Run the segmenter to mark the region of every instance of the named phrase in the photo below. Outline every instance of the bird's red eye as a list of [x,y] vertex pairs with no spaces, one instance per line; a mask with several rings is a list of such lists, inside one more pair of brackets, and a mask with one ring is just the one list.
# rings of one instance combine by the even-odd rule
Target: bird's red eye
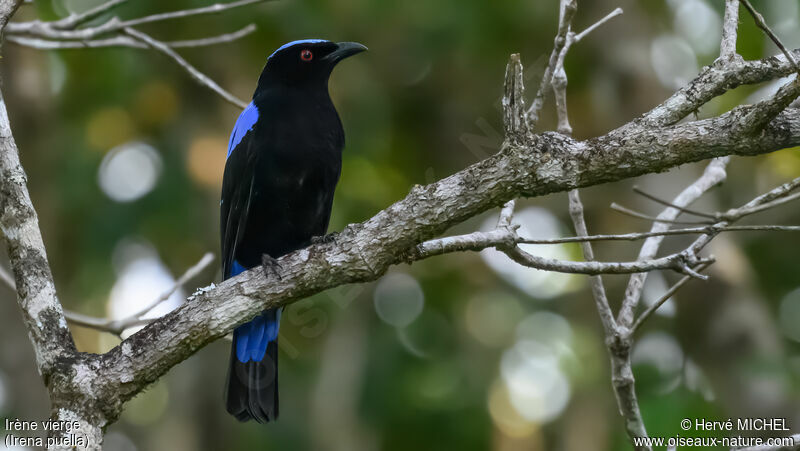
[[301,60],[305,61],[307,62],[312,60],[313,58],[313,54],[310,50],[306,49],[305,49],[301,51],[300,56]]

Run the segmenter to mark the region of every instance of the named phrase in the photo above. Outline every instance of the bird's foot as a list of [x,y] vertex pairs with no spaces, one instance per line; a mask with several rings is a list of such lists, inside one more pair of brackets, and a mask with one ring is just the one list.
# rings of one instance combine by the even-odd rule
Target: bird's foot
[[282,266],[279,264],[278,260],[267,254],[262,254],[262,267],[265,275],[268,279],[271,275],[276,277],[279,280],[281,280],[280,270],[282,270]]
[[321,236],[315,236],[311,238],[311,244],[324,244],[335,243],[336,239],[339,234],[338,232],[332,232],[328,234]]

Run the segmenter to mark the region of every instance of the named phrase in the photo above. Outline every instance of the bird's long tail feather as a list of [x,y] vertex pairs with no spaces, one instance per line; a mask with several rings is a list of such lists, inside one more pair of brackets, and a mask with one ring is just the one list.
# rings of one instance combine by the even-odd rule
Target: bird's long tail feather
[[237,329],[234,334],[227,379],[226,404],[227,411],[241,421],[247,421],[252,419],[260,423],[264,423],[276,420],[279,412],[278,393],[278,357],[277,336],[266,343],[266,351],[257,352],[259,360],[249,358],[241,359],[243,346],[252,351],[252,339],[251,346],[247,348],[247,341],[240,336],[258,337],[270,332],[258,328],[269,328],[271,321],[262,321],[264,316],[271,317],[272,321],[279,322],[279,314],[276,319],[275,311],[266,311],[261,316]]

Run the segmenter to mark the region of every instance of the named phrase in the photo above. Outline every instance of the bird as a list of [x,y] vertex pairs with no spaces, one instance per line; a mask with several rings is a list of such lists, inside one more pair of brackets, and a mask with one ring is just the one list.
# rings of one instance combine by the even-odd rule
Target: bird
[[[326,235],[331,213],[335,189],[341,174],[343,148],[345,141],[343,126],[328,91],[328,83],[332,70],[340,61],[368,49],[364,45],[354,42],[335,42],[319,39],[306,39],[290,42],[280,47],[269,56],[259,78],[251,101],[240,114],[231,132],[223,176],[220,205],[220,226],[223,279],[231,278],[249,269],[261,266],[267,271],[276,272],[277,258],[306,246]],[[226,410],[238,420],[265,423],[276,420],[279,414],[278,391],[278,334],[282,308],[271,308],[234,329],[225,393]]]

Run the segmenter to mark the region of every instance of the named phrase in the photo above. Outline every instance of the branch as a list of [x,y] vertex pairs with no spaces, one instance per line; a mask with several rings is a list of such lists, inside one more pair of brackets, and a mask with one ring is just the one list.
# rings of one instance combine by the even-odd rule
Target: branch
[[[474,232],[470,234],[444,238],[428,241],[417,246],[409,253],[405,253],[405,261],[410,262],[422,259],[456,252],[473,251],[479,251],[490,248],[495,248],[505,253],[516,262],[524,266],[536,269],[564,273],[592,275],[609,274],[627,274],[657,270],[672,270],[686,274],[687,262],[697,258],[683,253],[678,253],[659,258],[644,261],[626,262],[599,262],[591,260],[583,262],[566,261],[535,256],[519,248],[517,244],[529,241],[518,237],[515,231],[516,227],[507,228],[498,226],[495,230],[488,232]],[[583,237],[576,237],[572,242],[589,242]]]
[[127,329],[148,323],[153,320],[141,318],[159,305],[169,299],[176,291],[184,286],[191,280],[196,277],[210,265],[214,260],[214,254],[208,253],[202,257],[198,263],[186,270],[186,272],[176,280],[172,287],[151,302],[145,307],[134,313],[124,318],[115,320],[110,319],[93,317],[69,311],[65,312],[66,319],[74,324],[110,333],[119,336]]
[[589,34],[595,30],[599,27],[615,17],[623,14],[623,10],[621,8],[617,8],[610,13],[581,32],[574,36],[573,43],[578,43]]
[[[126,28],[139,26],[145,24],[199,15],[220,13],[224,11],[257,3],[265,2],[267,0],[241,0],[224,4],[216,4],[206,7],[162,13],[124,21],[114,17],[98,26],[78,29],[65,29],[58,21],[52,22],[44,22],[39,20],[9,23],[6,29],[7,34],[23,34],[42,38],[60,40],[90,40],[102,35],[122,32]],[[102,7],[115,2],[108,2]]]
[[[121,35],[108,38],[83,41],[65,41],[34,38],[22,36],[11,35],[6,37],[8,41],[19,45],[42,50],[67,49],[103,48],[114,47],[124,47],[144,49],[149,49],[148,45],[128,36]],[[235,32],[200,39],[165,42],[163,43],[172,48],[191,48],[202,47],[232,42],[254,32],[257,28],[253,23]]]
[[[592,295],[604,330],[605,344],[609,353],[611,363],[612,383],[620,413],[625,420],[626,432],[631,439],[648,436],[636,395],[630,355],[631,339],[617,323],[608,301],[607,294],[602,278],[598,275],[590,279]],[[570,136],[572,132],[567,109],[567,87],[568,83],[564,62],[571,45],[578,40],[572,33],[568,33],[566,44],[558,57],[551,83],[554,94],[558,119],[558,132]],[[569,210],[571,219],[577,235],[581,237],[588,236],[583,207],[578,188],[569,191]],[[590,241],[585,241],[580,244],[586,263],[594,263],[594,253]],[[684,259],[678,258],[675,262],[678,270],[691,274],[689,265]],[[580,37],[584,36],[600,24],[588,28]],[[649,446],[636,447],[648,451]],[[602,22],[613,16],[613,13],[600,21]]]
[[0,37],[5,30],[10,19],[15,13],[18,8],[22,5],[23,1],[21,0],[2,0],[0,3]]
[[128,0],[110,0],[86,11],[78,14],[71,14],[67,17],[50,23],[50,26],[56,29],[70,30],[107,12],[126,2]]
[[[668,300],[686,283],[694,277],[690,275],[686,275],[674,285],[656,301],[643,312],[636,320],[630,329],[630,334],[633,335],[644,322],[659,308]],[[705,262],[698,265],[694,270],[699,273],[710,265],[710,262]]]
[[695,216],[704,217],[710,219],[719,219],[712,214],[710,214],[675,205],[665,200],[653,195],[646,192],[636,186],[635,185],[632,189],[635,193],[640,195],[657,203],[661,204],[665,206],[674,208],[684,213],[690,214]]
[[[724,61],[720,59],[713,64],[703,69],[699,75],[657,107],[642,116],[639,120],[652,126],[673,125],[701,107],[714,98],[740,86],[760,83],[765,81],[787,76],[796,71],[793,66],[784,55],[753,61]],[[795,58],[800,54],[800,49],[792,51]]]
[[[219,95],[229,103],[242,109],[246,107],[247,103],[228,92],[222,88],[214,81],[198,70],[179,55],[171,48],[166,44],[153,38],[146,34],[131,28],[124,28],[124,33],[144,43],[148,46],[162,53],[170,58],[189,73],[198,83],[207,87]],[[253,0],[246,0],[251,2]]]
[[[620,205],[616,203],[612,203],[609,207],[613,210],[628,216],[653,222],[663,224],[676,224],[687,225],[708,224],[712,224],[714,221],[683,221],[659,217],[655,217],[641,213]],[[676,210],[678,214],[686,212],[686,209],[680,206],[667,202],[665,202],[671,206],[669,208]]]
[[[557,244],[593,241],[633,241],[658,236],[663,236],[727,232],[746,231],[772,231],[795,232],[800,231],[800,226],[764,225],[734,226],[730,226],[722,228],[718,228],[714,223],[709,226],[679,229],[674,229],[651,232],[619,234],[595,235],[570,237],[551,239],[542,239],[520,238],[516,244]],[[419,246],[427,246],[428,242]]]
[[[231,104],[242,109],[246,107],[246,103],[222,88],[210,78],[198,70],[175,52],[174,48],[206,46],[236,40],[254,31],[256,27],[252,24],[236,32],[213,37],[167,43],[158,40],[133,28],[140,25],[193,16],[218,13],[231,9],[262,2],[267,0],[241,0],[230,3],[152,15],[123,21],[114,17],[95,27],[78,28],[83,24],[113,9],[127,0],[110,0],[83,13],[71,15],[58,21],[44,22],[39,20],[11,23],[6,27],[7,39],[16,44],[38,49],[71,49],[116,47],[151,48],[165,54],[190,74],[195,81],[209,88]],[[98,39],[99,36],[111,36]]]
[[[725,180],[726,176],[726,167],[730,158],[724,157],[713,160],[706,168],[703,174],[692,184],[685,189],[670,203],[679,207],[688,206],[700,197],[711,188]],[[633,325],[633,313],[638,305],[647,274],[634,274],[629,280],[622,306],[618,315],[618,322],[628,329]],[[669,228],[669,222],[674,221],[682,211],[671,206],[658,215],[658,221],[651,227],[651,232],[663,232]],[[662,236],[654,236],[647,239],[641,248],[638,259],[643,260],[652,259],[656,254],[663,240]]]
[[570,28],[572,20],[577,9],[577,4],[576,0],[567,0],[561,2],[561,11],[558,31],[554,41],[554,47],[551,53],[548,64],[546,68],[535,97],[526,115],[528,122],[528,129],[533,130],[539,118],[539,114],[544,103],[546,93],[551,87],[553,74],[559,57],[568,41],[567,37],[570,32]]
[[[751,207],[738,212],[737,213],[741,217],[754,214],[766,210],[771,209],[786,203],[796,200],[800,197],[800,193],[796,193],[791,195],[787,195],[783,197],[780,197],[772,201],[763,203],[757,206]],[[727,214],[721,214],[720,219],[728,218]]]
[[770,191],[755,198],[741,207],[730,210],[724,214],[725,219],[715,224],[711,232],[699,236],[696,241],[686,250],[691,252],[696,253],[703,249],[718,233],[716,230],[727,227],[732,223],[746,216],[753,214],[753,211],[758,211],[759,207],[770,204],[776,201],[784,198],[794,191],[800,188],[800,176],[798,178],[779,186]]
[[772,40],[785,56],[796,72],[800,73],[800,67],[792,54],[785,46],[766,23],[762,15],[756,10],[753,7],[748,0],[741,0],[745,7],[753,18],[757,26]]
[[742,60],[736,51],[738,28],[739,6],[739,0],[725,0],[725,11],[723,21],[722,39],[720,45],[720,59],[730,63],[733,60]]
[[10,124],[2,94],[0,92],[0,213],[0,229],[4,235],[11,266],[14,276],[18,302],[23,316],[24,323],[34,348],[38,370],[46,383],[56,369],[58,360],[77,352],[57,296],[41,233],[38,226],[38,218],[29,195],[26,176],[20,163],[18,150],[11,132]]

